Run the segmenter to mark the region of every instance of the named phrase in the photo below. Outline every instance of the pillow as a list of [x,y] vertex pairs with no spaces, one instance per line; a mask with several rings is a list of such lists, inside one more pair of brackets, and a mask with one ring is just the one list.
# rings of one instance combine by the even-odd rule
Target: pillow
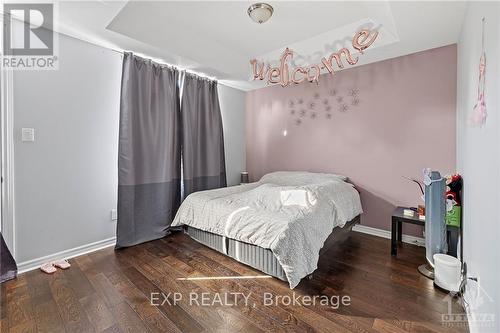
[[317,173],[298,171],[279,171],[266,174],[260,179],[259,183],[268,183],[280,185],[285,186],[300,186],[317,183],[328,182],[326,181],[337,180],[346,181],[347,177],[342,175],[322,173]]

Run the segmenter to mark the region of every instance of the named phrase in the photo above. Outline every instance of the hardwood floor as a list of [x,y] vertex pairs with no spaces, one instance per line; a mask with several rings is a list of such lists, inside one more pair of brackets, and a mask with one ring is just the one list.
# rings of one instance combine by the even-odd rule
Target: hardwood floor
[[[465,327],[446,327],[441,324],[442,314],[448,314],[448,304],[445,300],[446,294],[434,288],[432,282],[419,274],[416,269],[424,260],[424,249],[405,244],[398,252],[398,258],[390,257],[390,240],[352,232],[346,240],[331,247],[322,257],[312,280],[303,280],[296,289],[290,290],[285,282],[272,278],[178,280],[188,277],[258,276],[262,274],[191,240],[188,236],[178,233],[162,239],[119,251],[110,248],[71,259],[71,269],[47,275],[38,270],[22,274],[15,280],[1,284],[1,332],[255,332],[439,332],[468,331]],[[309,305],[302,299],[302,305],[287,304],[284,297],[276,306],[264,305],[264,295],[294,296],[312,295],[335,297],[350,296],[350,305],[337,308],[321,304]],[[204,294],[213,301],[216,293],[221,293],[222,297],[239,293],[249,298],[247,303],[242,296],[235,301],[230,297],[224,305],[203,306],[202,302],[189,304],[190,292],[201,300]],[[151,292],[156,304],[164,300],[161,293],[169,296],[164,305],[151,305]],[[452,313],[462,313],[460,306],[452,302]],[[181,295],[183,299],[174,304]]]

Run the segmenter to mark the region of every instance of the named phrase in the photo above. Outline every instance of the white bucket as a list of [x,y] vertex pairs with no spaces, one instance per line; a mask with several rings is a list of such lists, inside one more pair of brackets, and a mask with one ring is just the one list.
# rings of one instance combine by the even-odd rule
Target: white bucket
[[460,287],[461,281],[461,264],[460,260],[452,256],[444,254],[434,254],[433,258],[434,260],[434,283],[438,286],[446,290],[454,292],[458,292]]

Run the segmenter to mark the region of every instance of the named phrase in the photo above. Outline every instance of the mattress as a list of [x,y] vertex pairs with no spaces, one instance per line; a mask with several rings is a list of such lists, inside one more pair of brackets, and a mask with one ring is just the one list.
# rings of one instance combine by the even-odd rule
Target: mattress
[[[286,274],[275,256],[271,250],[263,248],[259,246],[243,242],[205,231],[189,226],[185,226],[185,233],[189,235],[192,239],[206,246],[211,248],[255,269],[284,281],[287,282]],[[333,243],[339,241],[344,238],[346,234],[350,231],[355,224],[359,223],[360,219],[358,215],[342,228],[336,227],[326,241],[320,253],[324,253]]]

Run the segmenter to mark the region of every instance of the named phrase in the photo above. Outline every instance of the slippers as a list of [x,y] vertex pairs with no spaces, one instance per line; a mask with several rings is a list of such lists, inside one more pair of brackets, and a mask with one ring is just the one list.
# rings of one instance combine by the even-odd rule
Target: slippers
[[70,264],[67,260],[57,260],[59,261],[55,261],[52,263],[55,267],[65,270],[63,269],[67,269],[72,266]]
[[44,263],[40,268],[43,272],[48,274],[52,274],[56,272],[56,268],[54,267],[52,263]]
[[63,269],[67,269],[72,266],[70,264],[67,260],[58,260],[53,262],[43,264],[40,268],[42,271],[48,274],[52,274],[56,272],[57,271],[56,267],[65,270]]

